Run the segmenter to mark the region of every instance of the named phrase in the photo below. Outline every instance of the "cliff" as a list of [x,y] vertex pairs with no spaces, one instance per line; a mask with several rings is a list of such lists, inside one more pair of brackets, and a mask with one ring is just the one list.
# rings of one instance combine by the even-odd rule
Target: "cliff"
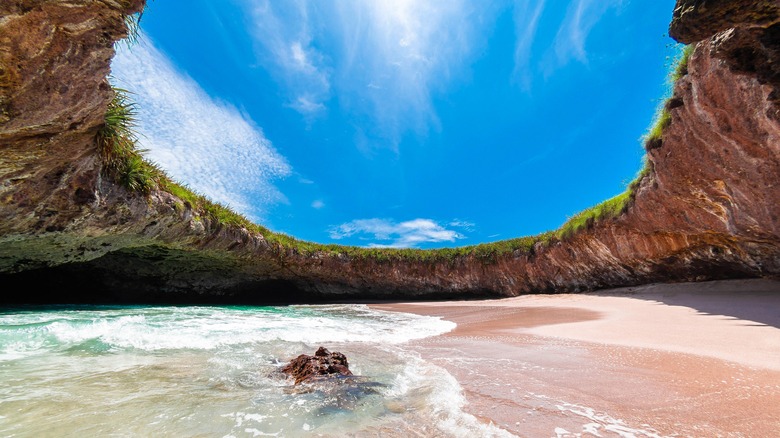
[[0,4],[0,281],[3,285],[2,302],[280,302],[399,298],[510,296],[523,293],[575,291],[646,283],[780,275],[780,7],[776,1],[679,0],[669,33],[679,41],[696,45],[666,106],[659,135],[647,142],[648,172],[638,181],[615,217],[591,218],[574,233],[554,233],[509,244],[440,251],[370,251],[306,244],[278,237],[258,227],[222,220],[163,184],[146,193],[129,190],[108,173],[100,153],[99,137],[113,93],[107,81],[114,42],[127,35],[125,17],[143,8],[143,0],[22,0]]

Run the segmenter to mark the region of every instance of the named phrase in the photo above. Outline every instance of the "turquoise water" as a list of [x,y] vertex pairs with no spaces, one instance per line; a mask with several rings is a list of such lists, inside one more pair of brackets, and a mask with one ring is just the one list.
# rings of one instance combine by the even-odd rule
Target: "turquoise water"
[[[459,384],[448,373],[405,348],[406,342],[452,331],[456,324],[431,317],[376,311],[360,305],[333,305],[329,306],[252,307],[116,307],[12,309],[0,313],[0,436],[215,436],[219,437],[268,436],[505,436],[506,432],[483,424],[461,410],[465,402]],[[300,353],[312,354],[320,345],[347,355],[353,373],[362,377],[352,384],[293,385],[273,372]]]

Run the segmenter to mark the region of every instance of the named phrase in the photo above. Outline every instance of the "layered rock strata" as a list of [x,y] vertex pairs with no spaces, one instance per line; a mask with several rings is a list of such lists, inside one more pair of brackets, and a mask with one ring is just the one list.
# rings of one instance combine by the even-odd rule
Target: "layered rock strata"
[[598,222],[568,238],[536,244],[531,251],[502,254],[487,260],[472,254],[434,261],[351,256],[330,252],[310,254],[269,242],[261,235],[242,228],[219,225],[171,194],[158,190],[147,196],[130,192],[102,175],[96,137],[112,94],[107,81],[114,42],[126,35],[125,16],[144,7],[141,0],[24,0],[0,3],[0,281],[3,285],[2,302],[244,302],[261,303],[363,299],[510,296],[524,293],[577,291],[664,281],[684,281],[780,275],[780,39],[780,8],[776,1],[678,0],[670,32],[678,41],[696,45],[684,76],[678,81],[667,107],[672,121],[647,153],[651,171],[642,181],[628,210],[617,218]]

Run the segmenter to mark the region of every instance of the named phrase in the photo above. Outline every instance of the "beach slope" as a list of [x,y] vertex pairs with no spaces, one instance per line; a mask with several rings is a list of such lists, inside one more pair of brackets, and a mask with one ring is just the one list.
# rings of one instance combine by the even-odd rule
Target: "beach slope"
[[688,284],[659,284],[573,295],[530,295],[507,299],[466,302],[405,303],[373,305],[378,309],[437,316],[456,322],[459,326],[449,334],[416,342],[413,347],[423,358],[445,368],[458,379],[470,404],[466,407],[472,414],[521,436],[776,436],[780,430],[780,282],[769,280],[739,280]]

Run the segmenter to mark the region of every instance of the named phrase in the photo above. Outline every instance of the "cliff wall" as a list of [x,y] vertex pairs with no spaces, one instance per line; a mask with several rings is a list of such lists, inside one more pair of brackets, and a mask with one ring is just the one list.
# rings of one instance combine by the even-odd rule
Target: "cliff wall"
[[495,254],[488,259],[473,253],[446,258],[354,257],[347,251],[306,252],[267,240],[262,234],[241,227],[222,225],[181,199],[160,189],[146,195],[131,192],[104,176],[96,138],[112,95],[107,80],[114,42],[127,34],[124,17],[143,8],[143,1],[84,0],[72,1],[22,0],[0,4],[0,280],[4,286],[0,300],[8,302],[139,301],[172,302],[270,302],[319,301],[346,299],[510,296],[523,293],[575,291],[669,281],[691,281],[739,277],[780,276],[780,7],[776,1],[679,0],[669,33],[679,41],[696,45],[683,75],[666,107],[672,117],[659,140],[648,144],[649,175],[642,179],[627,210],[616,218],[599,221],[569,237],[549,239],[525,250]]

